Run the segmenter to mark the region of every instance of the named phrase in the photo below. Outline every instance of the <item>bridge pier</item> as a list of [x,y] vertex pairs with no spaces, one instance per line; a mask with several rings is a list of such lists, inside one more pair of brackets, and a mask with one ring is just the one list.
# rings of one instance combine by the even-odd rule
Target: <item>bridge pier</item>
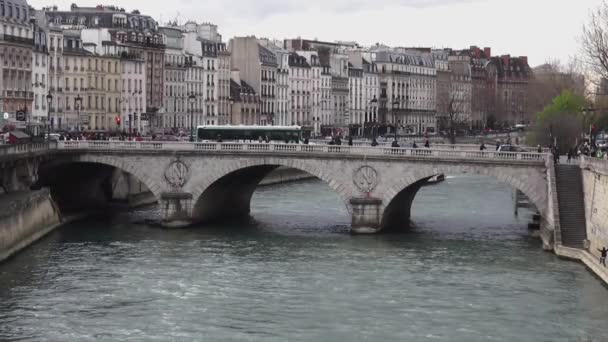
[[376,234],[381,230],[382,212],[382,200],[377,198],[351,198],[350,203],[352,210],[351,232],[354,234]]
[[162,225],[168,228],[182,228],[192,224],[192,194],[188,193],[177,192],[173,193],[163,193],[159,202],[162,218]]

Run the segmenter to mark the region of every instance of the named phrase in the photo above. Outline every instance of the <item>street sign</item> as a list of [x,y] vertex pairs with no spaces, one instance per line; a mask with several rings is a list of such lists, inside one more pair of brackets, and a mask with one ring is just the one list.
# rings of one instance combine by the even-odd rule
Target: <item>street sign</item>
[[26,116],[25,112],[21,111],[17,111],[16,114],[16,120],[19,121],[26,121]]

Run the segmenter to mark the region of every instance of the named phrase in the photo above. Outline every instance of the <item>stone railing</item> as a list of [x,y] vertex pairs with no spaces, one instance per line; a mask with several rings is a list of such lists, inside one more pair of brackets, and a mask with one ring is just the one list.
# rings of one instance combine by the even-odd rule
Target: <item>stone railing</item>
[[122,141],[59,141],[57,148],[61,150],[108,151],[188,151],[200,153],[230,153],[234,154],[261,153],[301,155],[305,154],[316,155],[323,154],[347,156],[379,156],[409,158],[419,158],[455,160],[482,160],[515,161],[544,164],[548,156],[547,154],[462,150],[443,149],[409,148],[392,148],[388,147],[319,145],[259,143],[200,143],[178,142],[144,142]]
[[51,141],[49,142],[32,143],[16,144],[8,144],[0,145],[0,157],[20,155],[32,153],[43,152],[53,150],[57,148],[57,141]]
[[[458,150],[479,151],[480,147],[480,144],[457,144],[435,143],[431,142],[430,147],[431,149],[450,150]],[[353,141],[353,146],[371,146],[371,141]],[[537,152],[537,147],[523,146],[517,146],[519,147],[527,152]],[[411,148],[412,144],[412,141],[402,142],[404,141],[399,141],[400,146],[404,148]],[[378,146],[383,147],[391,147],[392,141],[384,142],[378,141]],[[313,140],[312,143],[315,144],[328,145],[329,141],[317,140]],[[424,147],[425,140],[415,140],[419,148]],[[487,151],[491,151],[495,150],[495,145],[490,145],[486,145]],[[543,153],[549,153],[550,149],[546,148],[542,148]],[[348,141],[342,141],[342,146],[348,144]]]

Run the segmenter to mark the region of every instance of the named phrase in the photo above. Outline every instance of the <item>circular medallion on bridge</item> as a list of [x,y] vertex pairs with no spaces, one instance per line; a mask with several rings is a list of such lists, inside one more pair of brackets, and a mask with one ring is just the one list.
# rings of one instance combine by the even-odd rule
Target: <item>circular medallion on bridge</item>
[[375,189],[379,182],[379,178],[378,173],[375,169],[370,166],[363,166],[356,170],[353,176],[353,182],[361,192],[365,193],[369,193]]
[[165,179],[168,183],[174,187],[180,187],[184,186],[187,181],[189,177],[189,169],[186,164],[179,160],[174,160],[165,170],[164,175]]

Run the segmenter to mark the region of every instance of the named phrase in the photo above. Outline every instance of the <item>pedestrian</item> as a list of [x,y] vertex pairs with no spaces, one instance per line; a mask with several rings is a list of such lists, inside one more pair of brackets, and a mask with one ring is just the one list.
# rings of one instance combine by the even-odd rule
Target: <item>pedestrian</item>
[[218,143],[222,143],[222,138],[220,134],[218,134],[217,137],[217,141]]
[[482,151],[487,150],[487,149],[484,143],[482,142],[480,147],[480,151]]
[[599,261],[602,266],[606,267],[606,259],[608,255],[608,249],[605,247],[604,246],[601,250],[599,249],[597,250],[601,253]]
[[543,150],[540,144],[537,146],[537,153],[543,153]]
[[391,147],[394,148],[399,148],[400,146],[397,140],[395,140],[397,139],[393,140]]
[[557,147],[558,146],[554,146],[552,151],[554,159],[554,163],[557,164],[559,164],[559,151]]
[[342,144],[341,138],[338,136],[337,138],[336,136],[335,144],[339,146]]
[[430,141],[428,140],[426,140],[424,147],[426,148],[430,148]]
[[372,141],[371,146],[373,147],[378,146],[378,143],[375,137],[372,139]]
[[500,148],[500,143],[497,139],[496,144],[496,150],[497,152]]
[[262,143],[263,141],[263,139],[261,135],[259,136],[258,137],[258,143]]
[[417,149],[418,147],[415,141],[414,141],[412,145],[413,150],[414,149]]
[[568,151],[567,156],[567,163],[571,163],[573,151],[572,152],[572,148],[571,147]]
[[309,139],[307,138],[304,139],[304,144],[307,145],[309,144]]
[[353,146],[353,141],[352,136],[349,136],[348,141],[348,146]]

